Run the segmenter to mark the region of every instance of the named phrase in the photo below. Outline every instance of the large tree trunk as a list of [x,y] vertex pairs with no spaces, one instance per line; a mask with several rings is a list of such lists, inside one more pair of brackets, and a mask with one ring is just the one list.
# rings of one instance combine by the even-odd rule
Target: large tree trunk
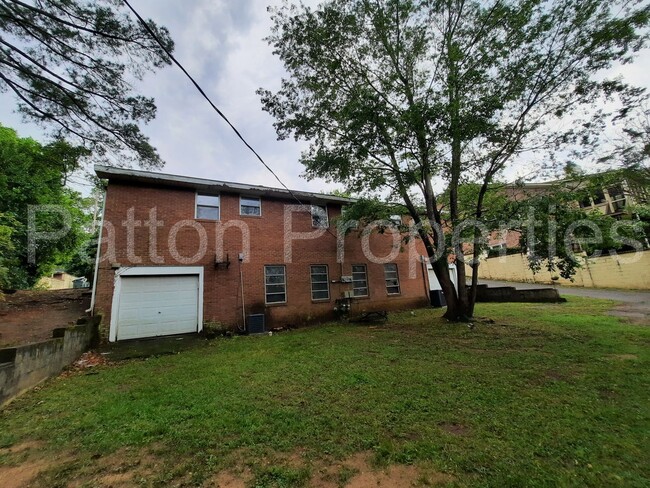
[[[461,299],[449,275],[449,267],[446,256],[431,264],[434,272],[440,284],[447,304],[447,308],[443,317],[451,321],[466,321],[470,319],[471,315],[468,301]],[[458,285],[460,289],[461,283],[461,277],[459,273],[458,277],[459,279]],[[462,278],[464,287],[465,276],[463,273]]]

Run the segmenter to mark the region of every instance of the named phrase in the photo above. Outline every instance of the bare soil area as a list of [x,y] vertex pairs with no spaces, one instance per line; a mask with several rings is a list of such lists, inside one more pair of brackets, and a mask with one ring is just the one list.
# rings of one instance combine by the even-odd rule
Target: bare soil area
[[45,340],[51,338],[53,329],[67,326],[86,314],[85,310],[90,307],[90,292],[86,289],[70,289],[68,290],[58,290],[36,291],[26,290],[4,295],[0,300],[0,347],[12,346]]
[[[37,443],[25,443],[10,448],[0,449],[0,453],[7,461],[5,465],[0,465],[0,479],[4,488],[19,488],[27,486],[41,487],[50,486],[60,472],[75,467],[77,473],[73,482],[67,485],[73,487],[92,486],[110,488],[125,488],[165,484],[170,487],[193,486],[228,488],[245,488],[249,486],[258,486],[251,466],[242,465],[232,470],[224,470],[197,484],[191,480],[191,473],[181,474],[172,480],[160,475],[165,463],[164,459],[159,458],[154,449],[126,448],[105,456],[95,455],[88,459],[79,459],[65,451],[55,453],[45,450]],[[425,463],[410,465],[395,464],[382,467],[373,466],[370,453],[359,452],[343,460],[310,460],[303,458],[298,454],[272,460],[279,467],[295,469],[308,468],[312,476],[297,484],[317,488],[396,488],[446,486],[454,482],[454,476],[436,471]],[[269,464],[269,459],[261,464]]]

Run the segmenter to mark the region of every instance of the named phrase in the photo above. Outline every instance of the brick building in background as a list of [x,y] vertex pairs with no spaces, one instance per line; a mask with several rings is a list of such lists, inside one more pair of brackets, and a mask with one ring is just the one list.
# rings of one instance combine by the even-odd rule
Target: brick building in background
[[262,316],[267,327],[294,326],[334,318],[337,308],[348,302],[352,315],[370,311],[412,308],[429,305],[429,287],[419,245],[399,250],[399,235],[373,233],[363,239],[357,230],[340,237],[334,222],[350,199],[316,193],[294,192],[302,207],[287,190],[100,166],[95,166],[96,175],[108,181],[105,199],[104,222],[93,296],[93,311],[103,315],[101,335],[111,341],[201,331],[204,321],[218,322],[231,329],[243,328],[253,314],[257,324]]
[[[522,202],[540,195],[552,195],[561,192],[581,193],[581,198],[571,203],[575,208],[579,208],[585,212],[598,212],[618,220],[628,218],[635,218],[629,210],[635,205],[647,203],[650,196],[648,188],[630,178],[623,172],[614,170],[592,175],[579,174],[572,177],[548,182],[512,184],[504,185],[501,190],[507,198],[513,201]],[[514,229],[504,231],[495,231],[490,234],[488,242],[488,248],[493,250],[506,249],[518,249],[520,245],[520,233]]]

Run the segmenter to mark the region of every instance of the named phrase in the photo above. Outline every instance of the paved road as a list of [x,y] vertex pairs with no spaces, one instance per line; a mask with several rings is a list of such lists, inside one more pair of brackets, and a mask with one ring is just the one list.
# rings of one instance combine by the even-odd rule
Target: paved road
[[[614,289],[597,289],[577,287],[555,286],[561,295],[569,295],[596,298],[614,300],[623,303],[614,308],[610,314],[630,318],[633,322],[642,323],[650,325],[650,291],[637,291]],[[486,284],[491,287],[504,286],[514,286],[519,289],[547,288],[551,285],[485,280],[480,280],[479,283]]]

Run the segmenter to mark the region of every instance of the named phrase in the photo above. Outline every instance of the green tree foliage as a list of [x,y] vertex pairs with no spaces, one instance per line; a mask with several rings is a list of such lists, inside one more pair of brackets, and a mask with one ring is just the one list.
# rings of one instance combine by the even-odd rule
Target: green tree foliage
[[84,214],[88,216],[88,220],[87,231],[76,248],[63,265],[67,272],[75,276],[88,278],[86,279],[92,283],[95,269],[95,261],[99,236],[99,232],[102,202],[105,195],[104,190],[97,187],[95,187],[90,197],[80,199],[78,204]]
[[619,120],[623,126],[614,142],[614,148],[600,160],[604,162],[616,162],[622,167],[622,171],[631,182],[646,188],[650,187],[650,109],[646,103],[637,108]]
[[8,281],[8,258],[14,249],[12,238],[13,229],[15,226],[15,221],[4,214],[0,213],[0,298],[2,295],[2,288]]
[[561,204],[564,198],[556,194],[552,196],[537,197],[528,203],[528,212],[533,212],[534,219],[524,220],[524,224],[520,229],[522,251],[527,254],[529,266],[533,272],[538,272],[543,268],[566,279],[572,279],[576,269],[581,267],[580,255],[589,258],[598,257],[611,251],[632,250],[642,250],[643,234],[641,223],[634,221],[620,221],[596,211],[586,212],[576,206]]
[[[102,159],[113,158],[113,163],[120,165],[130,162],[136,162],[146,167],[159,167],[163,162],[138,126],[153,119],[156,112],[154,100],[134,93],[133,81],[141,79],[148,72],[161,68],[170,62],[168,58],[139,22],[127,14],[123,2],[116,0],[40,0],[33,2],[14,0],[0,0],[0,90],[14,93],[18,104],[18,109],[25,117],[51,129],[55,138],[72,140],[87,147],[94,156]],[[148,23],[169,50],[174,48],[167,29],[149,21]]]
[[[66,143],[59,140],[45,146],[30,138],[20,138],[13,129],[0,126],[0,203],[0,266],[5,269],[2,286],[6,288],[30,288],[42,276],[50,272],[55,265],[65,262],[83,237],[88,218],[79,206],[80,195],[64,187],[63,180],[69,169],[75,166],[73,156],[60,158],[65,151]],[[33,205],[55,205],[69,216],[70,229],[61,238],[54,240],[39,239],[35,241],[35,261],[30,263],[28,248],[29,208]],[[41,232],[54,232],[65,226],[65,220],[59,211],[35,211],[34,216],[34,230]],[[68,145],[70,155],[77,155],[83,152],[78,148]]]
[[91,283],[93,282],[95,267],[95,259],[97,250],[98,236],[98,230],[93,233],[86,235],[75,249],[73,253],[64,264],[66,271],[74,276],[80,277],[84,277]]
[[[608,0],[431,0],[328,0],[316,7],[286,6],[272,11],[273,27],[269,40],[288,73],[277,92],[259,89],[264,109],[276,119],[275,126],[280,138],[291,136],[311,142],[302,159],[308,177],[322,177],[345,184],[349,190],[366,193],[391,191],[390,199],[402,201],[415,222],[420,225],[420,236],[426,247],[448,303],[445,317],[455,320],[472,317],[478,273],[474,270],[471,291],[467,292],[464,266],[458,266],[458,292],[449,280],[446,257],[435,252],[444,217],[431,180],[443,179],[448,197],[448,219],[452,229],[461,223],[459,189],[463,183],[477,183],[479,188],[471,203],[473,218],[480,220],[485,212],[485,196],[491,184],[523,151],[557,148],[580,139],[589,128],[580,118],[584,108],[593,106],[604,97],[635,91],[619,80],[605,78],[604,71],[619,62],[630,62],[635,52],[645,45],[650,6],[638,1]],[[462,257],[462,245],[444,251]],[[561,123],[571,116],[572,124]]]

